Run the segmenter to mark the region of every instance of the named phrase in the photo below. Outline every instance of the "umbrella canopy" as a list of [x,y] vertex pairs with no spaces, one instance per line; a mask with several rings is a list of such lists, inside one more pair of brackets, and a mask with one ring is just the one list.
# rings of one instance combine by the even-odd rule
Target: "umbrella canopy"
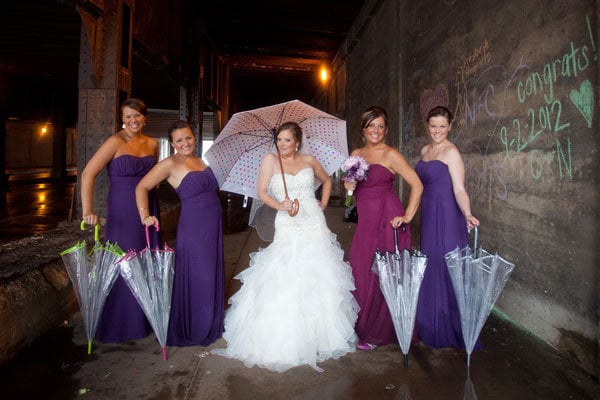
[[214,172],[222,190],[257,198],[257,179],[261,161],[265,154],[276,151],[273,135],[281,124],[289,121],[298,123],[303,132],[303,145],[300,151],[311,154],[317,158],[329,175],[337,171],[348,156],[346,129],[346,122],[298,100],[292,101],[234,114],[204,156]]
[[461,326],[467,354],[467,366],[470,367],[470,356],[481,331],[494,305],[506,283],[515,265],[496,254],[492,254],[482,248],[477,249],[478,227],[474,228],[474,244],[472,249],[468,247],[462,249],[458,247],[445,255],[446,262],[456,296],[461,318]]
[[[105,301],[116,279],[119,270],[116,261],[122,257],[125,253],[117,244],[106,242],[103,246],[98,239],[98,224],[94,230],[94,246],[88,254],[86,241],[82,241],[60,253],[62,259],[74,289],[80,308],[88,342],[88,354],[91,354],[92,343]],[[81,229],[85,230],[85,225],[82,220]]]
[[167,360],[166,349],[166,344],[170,313],[174,271],[175,251],[165,243],[164,249],[150,249],[148,227],[146,227],[147,247],[139,252],[131,250],[119,261],[121,274],[149,321],[162,348],[163,358]]
[[[377,250],[374,257],[371,270],[379,275],[380,287],[389,309],[397,337],[404,356],[404,365],[408,368],[408,356],[414,327],[418,297],[421,284],[427,263],[427,257],[415,249],[412,253],[406,249],[398,251],[397,230],[394,228],[395,252]],[[401,229],[405,229],[404,224]]]

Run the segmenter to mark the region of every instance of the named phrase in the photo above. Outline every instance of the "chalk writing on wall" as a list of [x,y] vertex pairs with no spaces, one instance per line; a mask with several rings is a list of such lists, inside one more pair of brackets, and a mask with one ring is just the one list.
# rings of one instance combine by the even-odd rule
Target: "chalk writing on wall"
[[[592,128],[595,104],[593,87],[589,80],[585,79],[578,84],[582,76],[592,65],[592,60],[597,60],[596,48],[588,16],[586,18],[586,38],[579,43],[570,41],[566,50],[561,54],[548,60],[540,70],[529,69],[523,78],[518,80],[511,94],[516,97],[518,103],[526,107],[526,117],[516,117],[501,126],[498,133],[507,159],[514,155],[528,151],[530,175],[534,180],[542,178],[545,172],[551,174],[556,171],[560,180],[573,178],[571,144],[572,133],[569,129],[574,118],[579,114],[588,128]],[[554,92],[558,83],[567,86],[574,83],[575,87],[569,91],[568,96],[559,96]],[[553,141],[553,150],[543,150],[535,147],[537,143],[543,144]],[[567,112],[567,107],[574,107],[580,114]]]
[[[482,157],[472,158],[467,167],[467,183],[474,196],[492,196],[504,201],[508,196],[505,174],[509,164],[498,162],[498,156],[491,157],[490,148],[498,149],[499,144],[506,161],[522,153],[528,158],[528,176],[534,181],[544,178],[557,179],[571,179],[573,175],[572,141],[575,134],[573,126],[592,128],[596,102],[592,82],[586,75],[593,74],[592,67],[598,56],[589,17],[586,17],[585,32],[580,38],[567,41],[561,50],[544,60],[536,60],[535,64],[542,67],[529,66],[522,57],[517,65],[507,69],[505,65],[492,63],[492,49],[487,39],[472,49],[464,59],[459,62],[453,84],[456,96],[455,119],[451,140],[463,151],[480,153]],[[432,104],[445,101],[443,93],[449,93],[445,85],[439,83],[435,90],[426,89],[421,93],[420,110],[423,121]],[[483,140],[480,133],[473,140],[472,129],[480,122],[486,122]],[[405,143],[415,138],[409,135],[405,138]]]

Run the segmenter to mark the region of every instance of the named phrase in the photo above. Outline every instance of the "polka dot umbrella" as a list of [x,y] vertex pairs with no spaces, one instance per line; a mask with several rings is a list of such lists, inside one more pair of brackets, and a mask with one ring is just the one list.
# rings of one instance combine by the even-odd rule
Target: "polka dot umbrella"
[[304,137],[301,152],[308,153],[318,159],[329,175],[337,171],[348,156],[348,151],[345,121],[298,100],[287,102],[234,114],[204,156],[216,176],[221,190],[257,198],[257,179],[261,161],[264,155],[270,152],[275,153],[274,134],[277,128],[284,122],[297,122],[302,129]]

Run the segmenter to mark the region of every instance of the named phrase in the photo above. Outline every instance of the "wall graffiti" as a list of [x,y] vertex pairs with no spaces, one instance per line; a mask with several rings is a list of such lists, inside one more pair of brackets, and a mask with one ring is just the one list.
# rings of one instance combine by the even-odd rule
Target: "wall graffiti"
[[[596,102],[593,84],[587,77],[598,57],[589,17],[586,17],[585,34],[579,39],[568,41],[563,50],[545,60],[540,69],[527,65],[522,57],[515,67],[508,68],[500,64],[492,63],[492,49],[487,39],[471,50],[465,58],[458,63],[453,87],[456,95],[454,112],[456,117],[451,140],[462,149],[469,148],[469,154],[478,153],[477,161],[467,162],[467,184],[474,197],[493,197],[505,201],[509,192],[505,182],[508,164],[499,162],[497,156],[490,155],[490,148],[497,151],[499,143],[505,161],[523,153],[528,159],[527,174],[534,182],[546,178],[573,179],[573,160],[572,147],[574,126],[592,127],[596,109]],[[439,83],[435,90],[426,89],[421,93],[420,110],[423,120],[432,105],[440,105],[448,91],[445,85]],[[472,129],[483,122],[486,129],[472,140]]]
[[[588,16],[586,18],[587,38],[580,44],[570,41],[566,52],[549,60],[540,71],[531,70],[524,78],[517,83],[514,95],[520,104],[528,106],[525,118],[516,117],[506,124],[502,125],[498,133],[507,159],[513,155],[528,151],[530,175],[534,180],[540,179],[546,174],[557,174],[560,179],[573,177],[572,171],[571,134],[568,128],[571,126],[573,115],[565,111],[568,106],[562,96],[557,96],[555,90],[558,83],[564,86],[578,83],[580,75],[588,70],[592,64],[590,59],[597,60],[596,48]],[[593,86],[589,79],[584,79],[578,86],[570,90],[566,101],[571,103],[579,112],[588,128],[592,127],[595,103]],[[538,143],[546,145],[548,141],[554,142],[553,150],[542,150],[536,147]]]

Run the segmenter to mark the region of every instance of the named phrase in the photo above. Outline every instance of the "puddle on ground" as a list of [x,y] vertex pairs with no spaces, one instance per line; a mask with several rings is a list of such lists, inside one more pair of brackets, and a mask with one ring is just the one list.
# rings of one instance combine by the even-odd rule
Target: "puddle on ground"
[[73,327],[65,326],[60,326],[37,338],[27,347],[23,349],[17,358],[5,363],[0,366],[0,377],[1,397],[5,399],[37,399],[62,400],[76,398],[80,389],[77,380],[72,379],[73,374],[80,370],[84,363],[89,360],[85,346],[77,346],[73,341]]

